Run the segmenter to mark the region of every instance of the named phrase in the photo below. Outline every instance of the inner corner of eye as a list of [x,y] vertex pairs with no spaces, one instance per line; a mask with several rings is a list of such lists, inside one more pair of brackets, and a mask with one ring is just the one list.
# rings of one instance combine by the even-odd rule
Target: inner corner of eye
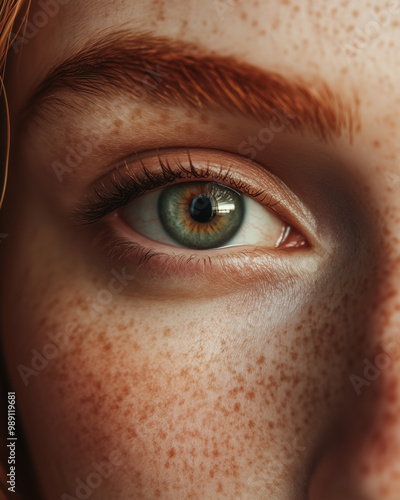
[[288,224],[283,226],[281,236],[278,241],[276,247],[278,249],[303,248],[311,247],[310,246],[308,239],[301,233],[299,231]]

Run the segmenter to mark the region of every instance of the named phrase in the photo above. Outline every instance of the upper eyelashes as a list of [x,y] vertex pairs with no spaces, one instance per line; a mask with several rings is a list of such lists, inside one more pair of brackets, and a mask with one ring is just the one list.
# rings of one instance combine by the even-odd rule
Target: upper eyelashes
[[[250,186],[233,167],[230,154],[226,153],[226,161],[221,151],[217,162],[213,159],[217,152],[210,150],[177,150],[157,152],[142,157],[137,155],[134,167],[127,163],[94,187],[87,204],[74,213],[74,218],[81,224],[95,223],[112,213],[118,214],[124,225],[124,238],[132,239],[133,244],[145,237],[149,249],[158,244],[197,250],[219,249],[228,246],[249,246],[269,248],[288,247],[303,247],[308,245],[307,239],[280,216],[279,209],[280,201],[263,189]],[[209,160],[200,161],[196,158],[198,151]]]
[[157,169],[150,169],[143,161],[138,153],[136,159],[139,166],[139,172],[131,171],[128,162],[124,164],[125,168],[112,174],[108,183],[102,183],[100,187],[95,186],[93,192],[89,197],[89,203],[75,212],[73,217],[80,223],[92,223],[98,221],[111,212],[126,205],[140,196],[157,188],[163,187],[181,179],[206,179],[210,177],[215,181],[224,182],[229,182],[231,186],[254,197],[261,195],[263,190],[252,191],[243,183],[230,176],[230,169],[221,167],[219,172],[212,171],[207,163],[195,166],[188,151],[186,151],[187,159],[186,165],[177,157],[172,163],[169,158],[163,158],[159,153],[154,154]]

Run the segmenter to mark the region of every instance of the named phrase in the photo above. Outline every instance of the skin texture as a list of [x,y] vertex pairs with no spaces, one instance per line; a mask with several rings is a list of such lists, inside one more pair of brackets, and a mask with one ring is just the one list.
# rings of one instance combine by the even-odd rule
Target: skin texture
[[[13,128],[11,175],[0,231],[10,235],[1,245],[2,335],[10,382],[16,392],[22,421],[45,499],[79,497],[75,488],[97,470],[93,463],[112,462],[112,472],[90,491],[92,499],[308,499],[397,500],[400,487],[399,450],[400,268],[400,184],[387,173],[399,175],[399,148],[400,5],[370,2],[360,8],[360,2],[284,1],[231,2],[221,14],[212,1],[71,1],[16,55],[11,54],[8,82]],[[293,134],[283,130],[256,157],[296,195],[308,214],[303,220],[301,208],[292,208],[296,227],[314,242],[310,251],[267,252],[252,260],[216,259],[209,265],[180,264],[171,270],[154,259],[150,267],[138,267],[133,256],[116,254],[103,247],[111,238],[97,226],[76,227],[70,213],[86,196],[91,185],[107,172],[110,164],[135,151],[165,147],[217,148],[235,153],[240,143],[264,126],[253,119],[206,110],[202,113],[178,108],[162,110],[144,104],[132,112],[130,99],[112,96],[87,107],[78,99],[78,109],[25,123],[20,110],[49,68],[100,31],[118,28],[150,33],[196,44],[208,53],[234,57],[239,61],[292,78],[324,78],[333,90],[357,109],[357,124],[352,143],[345,135],[325,145],[310,133]],[[103,139],[81,165],[59,182],[50,164],[65,156],[65,146],[74,147],[99,126]],[[357,29],[363,31],[374,13],[394,5],[384,28],[353,57],[346,56],[343,44],[352,43]],[[42,367],[24,381],[18,366],[32,367],[33,352],[44,353],[50,354]],[[248,169],[236,170],[256,185],[266,186],[266,176]],[[122,288],[112,279],[125,270],[128,276]],[[380,366],[365,377],[367,363]],[[46,346],[58,339],[57,353]],[[33,1],[31,16],[41,8]],[[225,252],[209,251],[211,259]]]

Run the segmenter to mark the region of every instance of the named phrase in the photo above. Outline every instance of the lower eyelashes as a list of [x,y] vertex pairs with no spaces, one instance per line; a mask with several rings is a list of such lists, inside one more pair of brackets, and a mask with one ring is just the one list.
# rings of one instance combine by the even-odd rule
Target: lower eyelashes
[[[273,259],[290,254],[276,250],[294,250],[310,246],[308,238],[296,226],[307,221],[306,213],[293,193],[263,167],[226,151],[199,149],[168,149],[161,151],[152,151],[120,163],[118,167],[95,183],[86,197],[85,203],[73,213],[74,220],[81,224],[94,224],[95,240],[104,244],[110,258],[125,259],[158,276],[169,274],[175,276],[203,269],[203,265],[210,263],[226,271],[232,265],[232,272],[251,273],[251,262],[265,260],[265,265]],[[270,270],[275,273],[276,266],[275,262]]]

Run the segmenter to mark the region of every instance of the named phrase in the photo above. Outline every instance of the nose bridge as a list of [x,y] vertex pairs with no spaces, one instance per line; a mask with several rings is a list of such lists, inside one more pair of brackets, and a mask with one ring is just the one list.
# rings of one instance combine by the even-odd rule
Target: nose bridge
[[374,313],[374,348],[369,359],[363,359],[364,368],[363,377],[368,387],[364,405],[365,419],[374,410],[374,416],[368,429],[364,436],[360,436],[359,461],[359,480],[370,499],[391,500],[400,498],[400,247],[399,240],[394,234],[400,234],[400,224],[396,221],[387,233],[392,238],[385,242],[388,249],[387,257],[380,281],[380,289],[377,293],[377,307]]
[[400,183],[397,190],[392,189],[375,200],[378,207],[373,239],[377,244],[377,251],[364,270],[365,278],[370,277],[372,285],[371,302],[365,305],[364,318],[360,315],[360,334],[352,354],[354,362],[347,372],[346,386],[349,391],[348,403],[341,416],[341,420],[329,446],[322,456],[314,472],[310,490],[310,500],[324,498],[331,500],[342,498],[349,500],[398,500],[400,496]]
[[355,410],[350,420],[354,433],[352,448],[347,450],[352,463],[351,481],[357,493],[353,495],[356,500],[394,500],[400,498],[400,184],[396,189],[388,188],[386,204],[380,215],[381,252],[379,258],[383,260],[377,263],[378,276],[373,309],[366,312],[371,322],[371,339],[372,347],[367,356],[361,354],[360,371],[354,375],[352,380],[355,396],[360,401],[354,406]]

